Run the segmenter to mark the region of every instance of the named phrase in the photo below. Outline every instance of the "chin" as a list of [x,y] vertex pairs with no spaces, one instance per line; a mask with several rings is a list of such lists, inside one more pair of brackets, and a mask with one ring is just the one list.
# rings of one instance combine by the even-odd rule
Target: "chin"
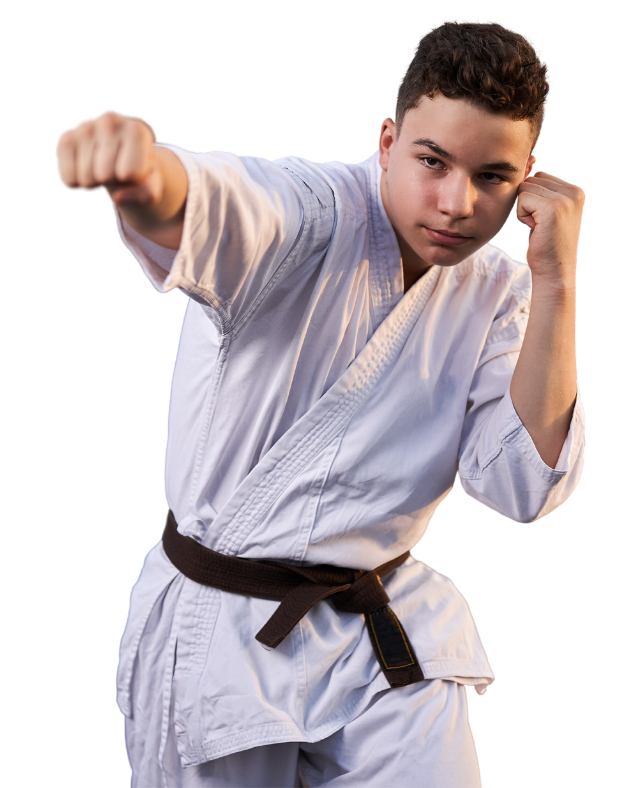
[[468,248],[456,248],[440,247],[432,248],[419,255],[424,262],[428,265],[436,265],[444,267],[451,267],[460,263],[476,251],[478,246]]
[[428,248],[422,243],[423,248],[415,249],[415,253],[428,265],[436,265],[444,267],[451,267],[460,263],[473,254],[487,242],[475,240],[474,242],[458,247],[450,247],[438,244],[430,245]]

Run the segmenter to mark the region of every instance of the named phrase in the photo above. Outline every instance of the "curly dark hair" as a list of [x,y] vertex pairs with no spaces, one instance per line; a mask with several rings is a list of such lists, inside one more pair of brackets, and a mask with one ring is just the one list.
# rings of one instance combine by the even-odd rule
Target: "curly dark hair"
[[491,112],[507,114],[512,120],[528,120],[533,130],[534,144],[539,134],[543,120],[544,104],[549,88],[546,78],[546,66],[540,62],[533,48],[525,38],[496,24],[458,23],[448,22],[428,33],[420,42],[417,51],[399,88],[396,111],[397,134],[399,132],[406,112],[416,107],[423,96],[433,97],[439,93],[447,98],[458,98]]

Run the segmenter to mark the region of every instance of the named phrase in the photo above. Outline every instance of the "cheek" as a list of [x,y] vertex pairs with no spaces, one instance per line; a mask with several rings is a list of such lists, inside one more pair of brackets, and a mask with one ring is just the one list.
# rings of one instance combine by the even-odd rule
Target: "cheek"
[[389,168],[388,177],[390,200],[400,212],[415,214],[421,211],[423,206],[430,202],[430,188],[424,173],[414,160],[396,161],[393,173]]
[[485,234],[491,237],[497,233],[504,224],[510,214],[515,202],[517,194],[515,189],[513,193],[504,196],[500,199],[495,198],[485,202],[480,213],[480,219],[486,232]]
[[404,197],[407,214],[406,221],[407,224],[423,224],[436,212],[438,203],[438,184],[421,177],[417,177],[407,182]]

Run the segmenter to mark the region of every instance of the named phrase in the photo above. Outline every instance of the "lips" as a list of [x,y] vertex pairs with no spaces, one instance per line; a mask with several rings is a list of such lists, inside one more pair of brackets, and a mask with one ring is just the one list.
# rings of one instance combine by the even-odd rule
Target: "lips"
[[433,230],[437,233],[441,233],[443,235],[448,235],[452,238],[469,238],[469,235],[463,235],[460,233],[452,233],[447,230],[439,230],[435,227],[429,227],[428,230]]
[[431,239],[441,244],[449,246],[457,246],[462,245],[471,240],[471,237],[445,231],[432,229],[425,227],[426,230]]

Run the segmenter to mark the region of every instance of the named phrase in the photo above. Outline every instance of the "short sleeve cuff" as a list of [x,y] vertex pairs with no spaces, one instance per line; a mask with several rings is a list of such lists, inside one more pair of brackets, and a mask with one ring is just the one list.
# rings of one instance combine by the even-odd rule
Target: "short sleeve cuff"
[[[506,408],[506,422],[509,426],[509,432],[512,433],[510,440],[518,449],[525,456],[549,471],[553,471],[561,474],[568,473],[573,463],[573,455],[581,450],[581,438],[584,434],[584,410],[578,381],[571,423],[555,467],[551,469],[541,458],[531,437],[517,414],[509,389],[503,403]],[[522,428],[515,431],[515,426]]]

